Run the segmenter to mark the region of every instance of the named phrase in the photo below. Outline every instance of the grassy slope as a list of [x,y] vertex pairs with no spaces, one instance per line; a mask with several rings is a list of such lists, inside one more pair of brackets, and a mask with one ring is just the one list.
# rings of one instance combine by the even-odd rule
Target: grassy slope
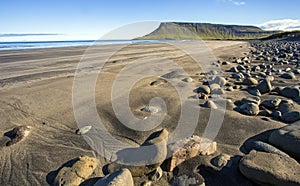
[[284,39],[293,40],[300,40],[300,31],[289,31],[287,32],[281,32],[277,33],[265,38],[263,38],[263,40],[276,39],[281,39],[286,40]]
[[156,30],[149,34],[145,36],[138,38],[139,39],[182,39],[219,39],[223,40],[225,39],[229,40],[244,39],[257,39],[266,37],[279,32],[273,32],[261,30],[260,28],[252,26],[225,25],[218,24],[200,23],[162,23]]

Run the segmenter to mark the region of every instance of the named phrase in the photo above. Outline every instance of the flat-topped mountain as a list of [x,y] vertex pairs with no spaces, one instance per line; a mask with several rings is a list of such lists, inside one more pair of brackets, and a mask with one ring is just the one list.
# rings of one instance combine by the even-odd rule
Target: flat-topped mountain
[[223,40],[258,39],[267,37],[280,31],[267,31],[263,30],[258,27],[254,26],[228,25],[219,24],[201,23],[194,23],[172,22],[165,22],[161,23],[159,27],[151,33],[142,37],[138,38],[139,39],[178,39],[182,40],[187,39],[214,39]]

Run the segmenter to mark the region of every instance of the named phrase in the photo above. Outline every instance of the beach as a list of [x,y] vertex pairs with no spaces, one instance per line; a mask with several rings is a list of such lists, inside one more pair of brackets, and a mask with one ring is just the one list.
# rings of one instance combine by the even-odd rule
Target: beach
[[[66,163],[83,155],[95,158],[99,161],[90,181],[95,183],[95,178],[104,177],[103,168],[112,160],[97,153],[86,141],[82,135],[76,134],[76,130],[83,126],[78,126],[74,114],[73,100],[75,74],[83,78],[99,73],[95,86],[95,98],[97,111],[107,129],[116,139],[135,146],[142,144],[148,136],[159,128],[164,128],[171,132],[175,130],[180,114],[180,100],[173,86],[163,81],[158,81],[158,77],[152,76],[146,77],[140,80],[131,88],[129,97],[130,109],[135,116],[141,119],[149,117],[149,113],[141,112],[141,109],[148,105],[151,98],[159,96],[163,98],[169,111],[159,127],[145,131],[137,131],[129,129],[117,120],[113,107],[111,106],[112,98],[123,99],[122,91],[115,98],[111,93],[114,80],[125,66],[133,63],[135,59],[142,58],[152,61],[156,55],[175,61],[179,66],[183,66],[197,88],[208,78],[204,75],[210,67],[204,70],[196,66],[191,57],[169,43],[151,43],[147,44],[118,45],[97,46],[89,51],[87,46],[28,50],[0,51],[0,131],[1,135],[0,140],[0,170],[1,174],[0,185],[48,185],[52,185],[59,169]],[[286,124],[274,120],[270,121],[264,116],[251,116],[243,115],[235,111],[233,102],[250,96],[247,91],[238,90],[234,91],[226,91],[226,98],[233,101],[227,103],[223,122],[214,140],[218,145],[218,152],[226,153],[233,157],[233,166],[212,176],[206,170],[201,172],[205,179],[211,181],[211,185],[216,185],[223,182],[227,184],[244,183],[245,179],[243,176],[231,176],[237,172],[238,163],[243,154],[239,149],[247,139],[270,130],[285,126]],[[247,56],[250,50],[250,43],[242,41],[205,41],[204,51],[199,51],[202,59],[210,62],[234,60],[233,57],[240,58]],[[14,127],[22,125],[30,126],[30,132],[25,139],[11,146],[6,146],[10,138],[4,135]],[[200,112],[197,125],[192,134],[202,136],[210,116],[211,109],[199,106]],[[195,158],[195,166],[212,167],[210,161],[213,156]],[[228,79],[232,74],[225,71],[234,65],[229,63],[218,67],[224,72],[223,76]],[[155,185],[166,185],[173,176],[165,174]],[[139,185],[145,181],[146,177],[134,177],[135,185]],[[82,96],[83,107],[85,102],[89,101],[84,90],[78,93]],[[179,44],[187,48],[195,48],[192,42],[183,42]],[[186,76],[179,76],[178,81],[179,85],[185,86],[185,82],[180,81]],[[132,77],[138,72],[135,65],[131,70]],[[186,97],[193,97],[195,92],[187,92]],[[165,68],[166,73],[171,72],[172,68]],[[205,104],[205,100],[199,100],[199,105]],[[263,95],[264,100],[273,96]],[[212,172],[217,172],[216,168],[208,169]],[[79,62],[87,63],[80,67]],[[183,171],[190,165],[184,165]],[[291,84],[298,81],[292,80]],[[90,125],[89,120],[85,125]],[[294,105],[297,109],[300,105]],[[155,86],[150,85],[153,81]]]

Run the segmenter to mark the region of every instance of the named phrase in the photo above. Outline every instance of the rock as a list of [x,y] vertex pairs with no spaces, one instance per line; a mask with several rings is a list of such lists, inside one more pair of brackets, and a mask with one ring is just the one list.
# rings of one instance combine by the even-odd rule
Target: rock
[[9,140],[6,144],[6,146],[10,146],[15,144],[23,140],[29,135],[31,128],[31,126],[21,125],[23,126],[18,126],[14,128],[10,131],[6,133],[6,136],[10,138],[10,142]]
[[228,61],[224,61],[220,64],[225,65],[230,65],[232,64]]
[[202,99],[207,100],[208,99],[208,95],[203,93],[199,93],[198,96],[199,99]]
[[173,171],[174,168],[185,161],[199,155],[210,155],[216,152],[217,150],[217,143],[194,135],[192,137],[181,140],[171,144],[168,147],[168,153],[171,154],[171,157],[165,161],[165,167],[167,172]]
[[238,69],[235,67],[233,67],[229,69],[228,72],[238,72]]
[[263,116],[270,117],[272,115],[272,111],[269,110],[262,106],[261,109],[262,109],[259,113],[258,115]]
[[260,67],[258,66],[253,66],[251,69],[251,71],[255,72],[260,70]]
[[88,125],[90,126],[85,126],[81,128],[76,130],[76,134],[81,135],[83,135],[87,133],[91,130],[92,126]]
[[281,91],[285,88],[280,86],[275,88],[274,87],[273,91],[279,93],[277,94],[281,94]]
[[261,96],[261,92],[260,94],[259,90],[255,89],[250,89],[249,88],[248,93],[254,96],[259,97]]
[[234,85],[233,88],[234,89],[236,90],[241,89],[241,86],[239,85]]
[[212,94],[213,91],[221,88],[222,87],[218,84],[214,83],[215,84],[210,84],[209,89],[210,87],[210,91]]
[[287,153],[291,156],[295,158],[299,161],[300,159],[300,123],[299,121],[281,128],[276,130],[270,135],[269,140],[270,144],[271,144]]
[[259,106],[257,104],[251,103],[246,103],[242,105],[239,108],[240,112],[247,115],[257,115],[259,112]]
[[60,169],[54,181],[54,185],[80,185],[81,183],[92,175],[98,165],[98,163],[97,159],[91,157],[85,156],[81,156],[83,157],[79,157],[77,161],[70,167],[64,167]]
[[284,122],[288,123],[292,123],[297,121],[300,120],[300,112],[298,111],[290,111],[292,112],[287,112],[282,115],[281,120]]
[[223,88],[220,88],[212,90],[211,94],[214,94],[221,95],[225,94],[225,90],[224,92]]
[[300,96],[300,90],[298,88],[294,87],[287,87],[283,88],[280,92],[281,95],[288,98],[292,98],[292,99],[296,98]]
[[203,178],[200,174],[192,173],[193,174],[186,175],[186,174],[176,177],[173,178],[171,182],[171,185],[174,186],[205,186],[205,183]]
[[242,65],[238,65],[237,68],[239,71],[243,71],[247,69]]
[[259,105],[261,100],[260,99],[259,97],[246,97],[248,98],[243,98],[241,101],[242,104],[251,103],[253,103]]
[[270,109],[274,109],[274,108],[278,107],[281,101],[281,99],[277,98],[272,98],[274,99],[269,99],[262,102],[260,105]]
[[158,79],[160,80],[156,80],[150,83],[150,86],[157,86],[164,83],[167,83],[167,81],[163,79]]
[[149,172],[148,179],[152,181],[156,181],[160,180],[161,176],[162,178],[163,172],[162,170],[159,166],[156,170],[150,173]]
[[292,72],[295,74],[300,74],[300,69],[296,69]]
[[183,82],[187,82],[188,83],[193,82],[193,79],[189,77],[184,78],[182,80]]
[[259,82],[255,79],[250,77],[251,78],[248,78],[244,79],[243,84],[246,85],[257,85],[258,83]]
[[279,105],[277,110],[281,112],[282,114],[293,111],[295,109],[293,101],[289,100],[282,100]]
[[241,73],[234,73],[233,75],[232,73],[232,78],[240,80],[245,78],[245,76]]
[[160,108],[158,107],[150,106],[146,106],[142,108],[141,111],[151,113],[156,113],[160,111]]
[[273,118],[277,120],[281,120],[282,114],[280,111],[274,111],[272,115],[273,115]]
[[247,150],[249,151],[254,150],[258,151],[271,153],[280,155],[282,156],[289,157],[289,155],[288,155],[284,152],[269,144],[261,141],[253,141],[249,142],[246,146]]
[[133,177],[137,177],[145,175],[157,169],[162,163],[165,159],[167,155],[167,148],[168,132],[165,128],[161,130],[157,131],[152,134],[148,138],[140,147],[124,149],[117,152],[117,157],[116,161],[108,165],[108,172],[111,173],[116,171],[122,168],[126,168],[129,169]]
[[225,78],[223,77],[217,76],[213,79],[214,80],[210,82],[210,84],[214,84],[215,83],[221,86],[222,87],[223,85],[224,87],[227,82]]
[[[210,70],[207,74],[213,75],[217,75],[218,73],[218,71],[216,70]],[[219,64],[216,64],[217,67],[219,67]]]
[[231,86],[230,86],[226,88],[226,92],[227,91],[231,92],[234,91],[234,88]]
[[217,109],[218,108],[214,102],[210,100],[207,100],[203,105],[204,107],[213,109]]
[[272,91],[273,87],[272,86],[270,78],[266,78],[260,82],[256,87],[260,92],[262,94],[268,93]]
[[288,157],[284,157],[276,154],[261,152],[257,152],[253,150],[250,154],[241,159],[239,164],[239,168],[242,174],[249,179],[256,183],[260,185],[266,185],[287,186],[295,186],[300,184],[300,166],[297,161],[293,159]]
[[285,73],[279,76],[282,78],[287,79],[296,79],[295,75],[291,72],[287,72],[289,73]]
[[211,91],[209,87],[204,85],[201,86],[196,89],[196,93],[202,93],[208,95],[212,92]]
[[287,67],[287,69],[286,67],[284,71],[286,72],[290,72],[292,69],[289,67]]
[[141,186],[152,186],[152,182],[150,181],[143,181],[145,182],[141,183]]
[[230,167],[232,166],[232,162],[230,161],[231,157],[230,155],[222,153],[222,154],[219,155],[212,159],[211,163],[215,166],[219,168],[226,167]]
[[107,175],[103,178],[97,181],[94,185],[95,186],[134,186],[134,182],[130,171],[127,169],[119,169],[121,170],[117,170],[117,171]]

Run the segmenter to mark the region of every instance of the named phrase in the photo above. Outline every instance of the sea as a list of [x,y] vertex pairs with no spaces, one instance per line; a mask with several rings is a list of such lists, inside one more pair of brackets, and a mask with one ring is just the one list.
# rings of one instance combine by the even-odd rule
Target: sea
[[165,42],[181,42],[177,40],[96,40],[98,41],[92,40],[77,40],[75,41],[35,41],[29,42],[31,41],[21,42],[0,42],[0,50],[23,50],[38,49],[51,48],[72,47],[86,46],[97,45],[103,45],[124,44],[129,44],[144,43]]

